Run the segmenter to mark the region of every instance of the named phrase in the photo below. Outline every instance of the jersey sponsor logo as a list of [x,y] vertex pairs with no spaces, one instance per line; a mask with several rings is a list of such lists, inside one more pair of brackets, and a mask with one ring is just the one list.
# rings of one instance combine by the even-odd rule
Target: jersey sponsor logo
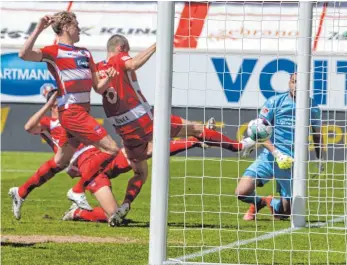
[[41,87],[46,83],[49,83],[56,87],[56,83],[50,72],[48,71],[46,63],[30,62],[24,61],[18,57],[18,53],[8,53],[1,55],[1,67],[0,71],[1,87],[1,93],[14,96],[24,96],[39,95],[41,91]]
[[89,68],[89,60],[86,56],[85,58],[76,58],[75,61],[78,68],[85,68],[85,69]]

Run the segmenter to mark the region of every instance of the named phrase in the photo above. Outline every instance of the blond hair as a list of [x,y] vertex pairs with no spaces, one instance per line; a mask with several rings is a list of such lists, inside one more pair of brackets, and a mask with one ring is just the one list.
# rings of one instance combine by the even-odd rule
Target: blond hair
[[66,11],[62,11],[53,15],[53,21],[52,28],[54,32],[58,35],[61,35],[63,31],[63,27],[66,25],[68,25],[73,22],[76,18],[76,15],[72,12]]
[[121,51],[127,52],[131,49],[130,48],[127,38],[122,35],[118,34],[114,34],[116,35],[111,36],[108,41],[107,44],[107,51],[109,52],[113,52],[116,46],[121,46]]

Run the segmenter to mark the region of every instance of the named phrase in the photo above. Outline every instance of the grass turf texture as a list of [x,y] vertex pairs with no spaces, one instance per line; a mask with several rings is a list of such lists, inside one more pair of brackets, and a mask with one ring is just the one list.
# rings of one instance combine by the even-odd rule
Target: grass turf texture
[[[135,202],[128,216],[130,222],[127,227],[110,228],[105,223],[64,222],[59,219],[71,204],[66,198],[66,192],[76,181],[61,173],[44,185],[30,194],[22,207],[22,219],[16,222],[11,212],[11,201],[7,194],[9,188],[23,183],[38,167],[41,163],[53,155],[49,153],[2,152],[2,167],[1,204],[2,210],[1,235],[42,235],[112,237],[117,238],[119,243],[46,243],[27,244],[2,243],[2,264],[115,264],[119,265],[136,264],[146,264],[148,260],[148,253],[150,198],[150,177]],[[267,233],[290,227],[290,221],[271,221],[268,209],[263,209],[256,222],[244,222],[242,217],[248,206],[237,201],[234,195],[237,179],[248,165],[249,161],[237,162],[236,158],[221,162],[218,158],[203,161],[197,158],[182,159],[174,157],[171,162],[168,239],[168,257],[173,258],[228,244],[261,236]],[[319,228],[307,228],[265,240],[236,246],[190,260],[194,262],[212,262],[252,264],[346,264],[346,247],[347,239],[346,230],[336,230],[325,227]],[[343,204],[337,198],[343,199],[343,163],[335,163],[328,166],[327,175],[321,176],[320,186],[336,188],[320,189],[321,203],[309,202],[309,221],[313,223],[319,221],[323,222],[331,220],[330,211],[334,208],[334,213],[343,215]],[[121,203],[131,173],[127,173],[113,180],[113,190],[117,198]],[[318,190],[318,180],[309,180],[309,197],[317,201]],[[266,187],[257,190],[262,195],[273,194],[274,183],[270,182]],[[96,205],[95,200],[88,194],[88,200],[92,205]],[[321,217],[316,215],[318,206]],[[334,198],[335,204],[330,203]]]

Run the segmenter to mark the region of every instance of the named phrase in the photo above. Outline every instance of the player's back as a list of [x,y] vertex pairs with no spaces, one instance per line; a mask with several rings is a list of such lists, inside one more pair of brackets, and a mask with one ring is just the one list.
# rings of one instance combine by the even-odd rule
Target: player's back
[[106,115],[115,128],[118,134],[124,139],[132,138],[135,137],[140,138],[151,132],[153,127],[153,117],[151,108],[142,93],[138,84],[136,75],[134,71],[127,71],[125,67],[125,62],[130,58],[127,53],[121,53],[114,56],[107,62],[104,61],[97,64],[96,67],[102,79],[105,77],[105,71],[111,66],[113,66],[117,72],[116,76],[112,80],[110,88],[103,94],[103,106]]
[[56,45],[47,46],[41,49],[43,56],[42,61],[47,63],[49,70],[57,82],[58,92],[58,98],[57,96],[59,110],[63,110],[76,104],[80,105],[89,110],[90,92],[93,85],[92,82],[92,77],[91,68],[94,64],[91,53],[87,49],[63,44],[58,44]]

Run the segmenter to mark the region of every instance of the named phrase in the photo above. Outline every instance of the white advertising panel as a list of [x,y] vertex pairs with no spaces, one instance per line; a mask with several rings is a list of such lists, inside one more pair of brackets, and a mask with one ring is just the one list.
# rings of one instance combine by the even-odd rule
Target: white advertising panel
[[[216,54],[208,55],[200,53],[175,53],[174,58],[173,89],[173,99],[172,104],[175,106],[233,108],[253,108],[260,107],[265,100],[276,93],[288,91],[289,74],[296,70],[296,58],[291,56],[229,54]],[[25,62],[18,57],[17,50],[3,50],[1,56],[1,69],[0,73],[1,83],[1,102],[45,102],[39,92],[46,83],[56,84],[48,71],[45,63],[33,63]],[[347,64],[347,59],[339,57],[322,57],[313,57],[312,70],[311,94],[322,108],[333,109],[347,109],[347,90],[346,86]],[[150,104],[154,104],[155,76],[155,55],[137,72],[140,85]],[[96,61],[105,60],[105,52],[95,51],[93,55]],[[91,99],[92,104],[101,104],[101,97],[93,92]]]

